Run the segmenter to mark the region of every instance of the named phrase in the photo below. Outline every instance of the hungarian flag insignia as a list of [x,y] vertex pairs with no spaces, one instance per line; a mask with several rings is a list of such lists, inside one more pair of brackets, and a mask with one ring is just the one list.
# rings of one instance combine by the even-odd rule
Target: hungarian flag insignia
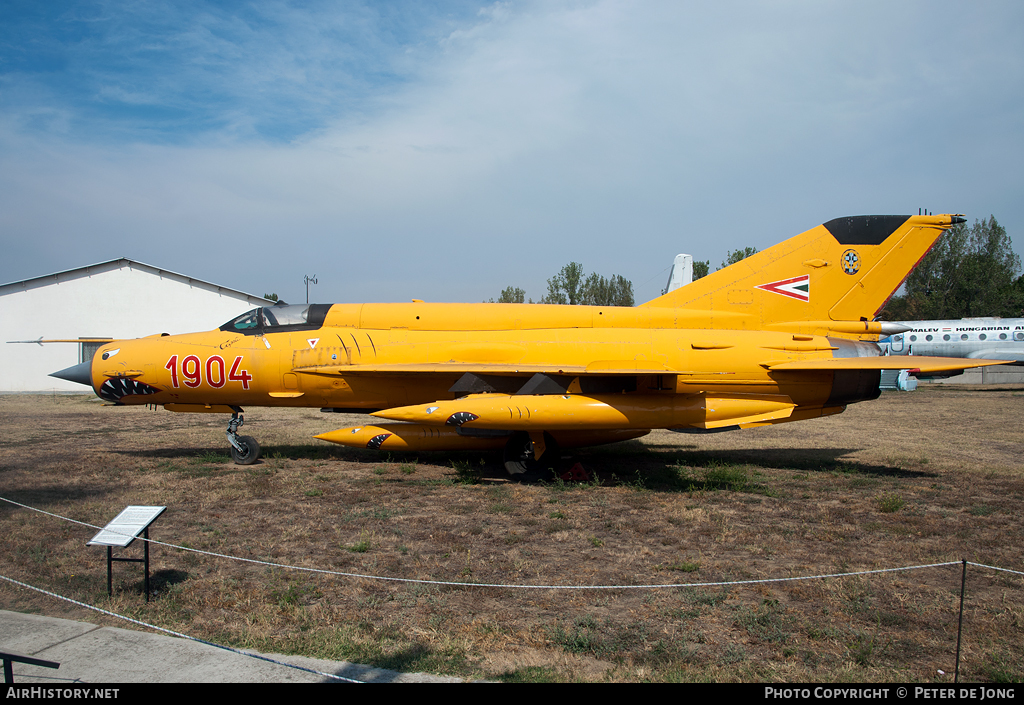
[[757,286],[756,288],[785,296],[805,302],[809,302],[809,275],[802,275],[802,276],[776,281]]

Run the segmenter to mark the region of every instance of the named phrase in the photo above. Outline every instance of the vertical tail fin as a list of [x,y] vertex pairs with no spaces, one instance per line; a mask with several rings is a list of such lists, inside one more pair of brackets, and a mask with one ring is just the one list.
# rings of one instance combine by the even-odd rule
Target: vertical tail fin
[[854,216],[835,219],[646,303],[641,306],[683,308],[747,314],[746,323],[760,328],[779,323],[809,321],[855,321],[872,319],[946,229],[965,220],[949,214],[912,216]]

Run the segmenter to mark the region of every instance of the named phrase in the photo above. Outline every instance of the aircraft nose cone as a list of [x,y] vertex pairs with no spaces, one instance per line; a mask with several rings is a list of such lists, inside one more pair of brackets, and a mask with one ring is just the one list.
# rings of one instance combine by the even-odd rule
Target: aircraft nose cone
[[86,361],[74,366],[50,374],[50,376],[92,387],[91,361]]

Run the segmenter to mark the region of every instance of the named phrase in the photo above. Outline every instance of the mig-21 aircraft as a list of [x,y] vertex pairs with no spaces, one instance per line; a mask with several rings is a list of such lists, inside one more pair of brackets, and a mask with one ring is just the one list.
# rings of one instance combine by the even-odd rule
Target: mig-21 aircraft
[[[235,463],[251,464],[260,454],[256,439],[238,434],[244,406],[320,407],[324,411],[369,413],[381,421],[324,432],[316,438],[353,447],[386,450],[503,449],[506,470],[521,477],[551,465],[561,448],[590,446],[643,436],[652,429],[704,431],[751,427],[816,418],[842,412],[848,404],[878,398],[880,370],[906,368],[908,359],[880,355],[877,337],[906,331],[904,326],[871,320],[944,230],[964,219],[955,215],[858,216],[835,219],[637,307],[507,304],[404,303],[283,305],[255,309],[209,332],[113,341],[100,346],[92,360],[53,375],[91,386],[101,398],[118,405],[155,404],[172,411],[231,414],[227,433]],[[912,366],[924,373],[977,367],[982,361],[918,356]]]

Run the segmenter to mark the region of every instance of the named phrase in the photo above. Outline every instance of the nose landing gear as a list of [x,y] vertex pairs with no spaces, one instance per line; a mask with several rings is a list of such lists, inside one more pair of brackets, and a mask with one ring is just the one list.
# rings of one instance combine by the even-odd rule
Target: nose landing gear
[[260,452],[260,447],[257,441],[251,436],[238,436],[237,431],[244,423],[244,417],[238,412],[233,412],[226,434],[231,447],[231,456],[236,465],[251,465],[258,459]]

